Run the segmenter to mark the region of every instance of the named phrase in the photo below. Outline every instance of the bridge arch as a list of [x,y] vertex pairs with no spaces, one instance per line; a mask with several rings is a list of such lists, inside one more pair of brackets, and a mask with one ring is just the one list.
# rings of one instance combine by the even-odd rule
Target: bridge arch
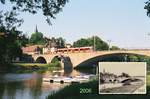
[[54,63],[56,61],[61,61],[61,57],[57,55],[51,58],[53,59],[51,59],[50,63]]
[[60,64],[62,68],[67,69],[73,68],[70,57],[66,55],[58,55],[54,56],[51,60],[51,63],[54,63],[55,61],[59,61]]
[[[91,65],[93,67],[97,66],[98,64],[98,62],[103,61],[109,61],[107,59],[111,58],[111,61],[117,61],[115,62],[124,61],[130,61],[128,60],[122,59],[118,60],[118,59],[120,56],[124,57],[122,56],[129,58],[127,57],[131,55],[136,56],[143,56],[150,57],[147,55],[145,55],[137,53],[105,53],[107,54],[103,54],[91,57],[87,59],[82,61],[76,66],[74,67],[79,67],[80,66],[81,67]],[[112,58],[113,56],[113,60]]]
[[47,63],[46,59],[44,57],[40,56],[36,58],[38,59],[35,60],[36,63]]

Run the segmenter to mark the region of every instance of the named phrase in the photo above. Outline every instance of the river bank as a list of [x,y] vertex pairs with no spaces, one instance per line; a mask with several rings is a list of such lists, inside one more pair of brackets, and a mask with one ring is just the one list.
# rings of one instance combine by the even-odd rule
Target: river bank
[[51,68],[60,68],[57,63],[44,64],[38,63],[12,63],[10,64],[1,64],[0,67],[0,73],[28,73],[36,71],[37,72],[43,72],[47,70],[51,70]]

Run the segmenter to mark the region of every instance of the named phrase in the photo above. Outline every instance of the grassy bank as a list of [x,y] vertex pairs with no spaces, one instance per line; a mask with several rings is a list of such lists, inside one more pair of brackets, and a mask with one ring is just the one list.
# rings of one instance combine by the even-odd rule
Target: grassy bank
[[47,70],[47,64],[31,63],[13,63],[11,67],[11,71],[8,72],[19,73],[30,73],[35,71],[38,72],[45,72],[43,71]]
[[13,63],[14,66],[19,66],[30,67],[34,66],[43,67],[58,67],[59,64],[57,63],[51,63],[47,64],[37,63]]
[[59,64],[57,63],[44,64],[38,63],[13,63],[11,64],[4,64],[0,65],[1,66],[0,71],[0,73],[27,73],[36,72],[34,71],[39,72],[45,72],[46,70],[50,70],[55,68],[59,68]]
[[[71,84],[73,85],[68,86],[63,89],[59,91],[54,94],[48,96],[47,99],[149,99],[150,95],[150,75],[148,75],[147,78],[147,95],[99,95],[98,92],[98,81],[92,81],[87,83],[77,84]],[[81,89],[90,89],[92,90],[87,93],[80,93],[81,91]]]
[[14,66],[23,66],[27,67],[34,66],[43,67],[44,66],[48,66],[48,64],[44,64],[36,63],[13,63]]
[[43,63],[14,63],[13,65],[13,69],[17,69],[17,73],[21,73],[24,72],[22,73],[27,72],[35,72],[33,71],[40,72],[44,72],[48,70],[52,70],[56,68],[60,68],[58,64],[58,63],[43,64],[41,64]]

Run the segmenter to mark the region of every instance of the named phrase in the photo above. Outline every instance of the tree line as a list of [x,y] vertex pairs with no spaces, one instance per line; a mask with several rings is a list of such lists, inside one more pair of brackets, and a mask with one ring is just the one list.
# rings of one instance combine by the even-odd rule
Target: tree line
[[[101,50],[109,50],[107,49],[114,50],[119,50],[120,48],[116,46],[109,47],[111,46],[109,45],[108,44],[108,43],[102,40],[100,37],[96,36],[94,36],[87,38],[83,38],[79,39],[74,42],[73,41],[72,47],[85,47],[90,46],[95,47],[95,49],[96,51]],[[29,45],[40,44],[40,45],[44,45],[48,43],[50,41],[52,42],[50,43],[55,43],[57,48],[65,48],[66,40],[63,38],[62,37],[56,38],[53,37],[51,38],[44,37],[42,33],[40,32],[34,32],[36,33],[32,33],[31,37],[29,38],[27,42],[28,42]]]
[[109,44],[108,46],[108,43],[102,40],[100,37],[96,36],[91,36],[93,37],[86,38],[82,38],[78,40],[73,43],[73,47],[81,47],[92,46],[95,51],[104,50],[110,50],[108,49],[113,50],[119,50],[120,48],[116,46],[112,46],[111,49]]

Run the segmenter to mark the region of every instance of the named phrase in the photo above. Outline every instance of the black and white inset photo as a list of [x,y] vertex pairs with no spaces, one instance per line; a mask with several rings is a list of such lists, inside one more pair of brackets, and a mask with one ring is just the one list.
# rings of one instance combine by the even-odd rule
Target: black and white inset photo
[[99,62],[99,94],[146,94],[146,63],[144,62]]

